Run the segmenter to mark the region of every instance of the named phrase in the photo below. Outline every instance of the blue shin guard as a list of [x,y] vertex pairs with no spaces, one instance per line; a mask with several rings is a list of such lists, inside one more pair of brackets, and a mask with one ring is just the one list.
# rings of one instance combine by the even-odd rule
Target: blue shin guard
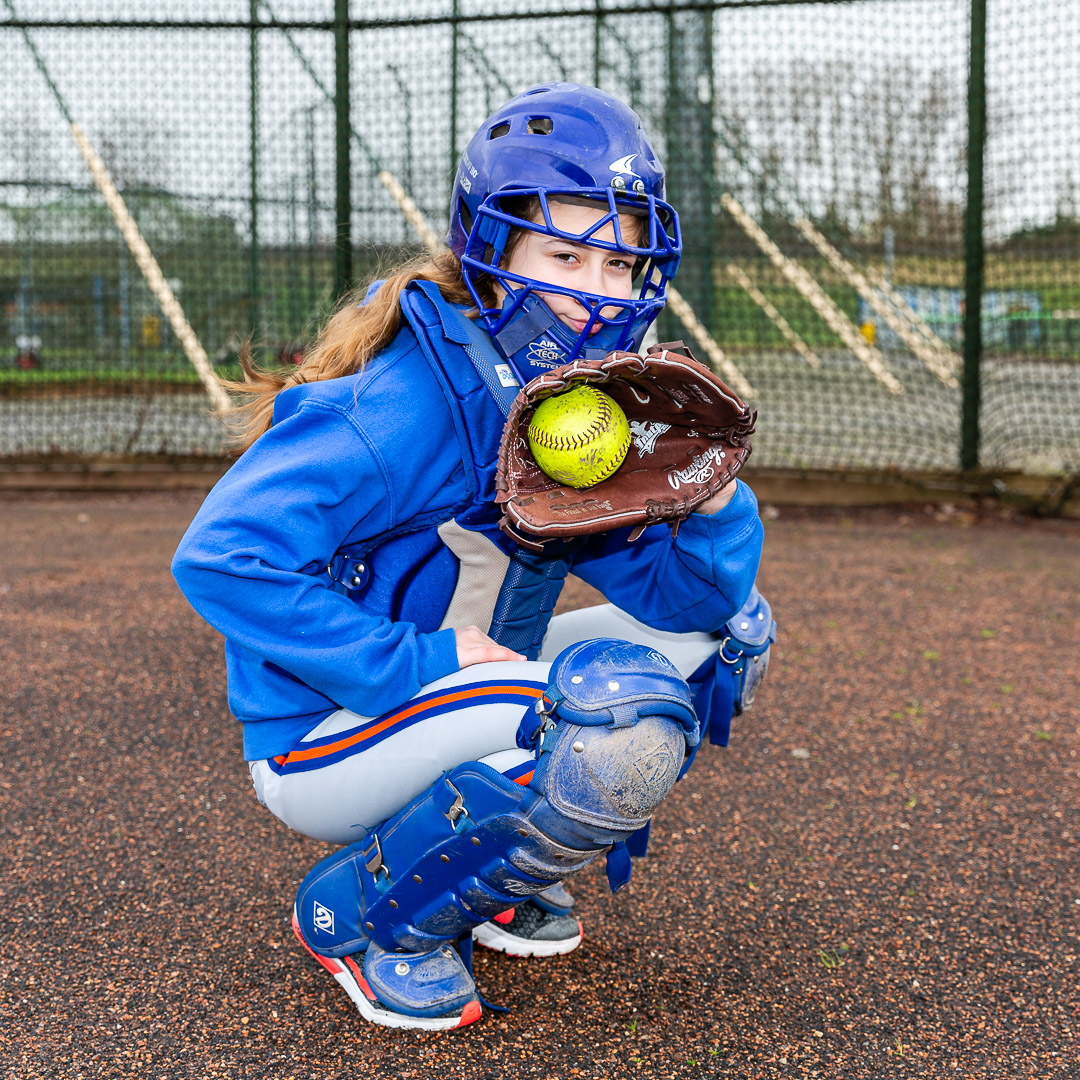
[[521,736],[537,747],[538,763],[531,780],[523,787],[482,763],[468,762],[455,768],[362,841],[346,847],[316,866],[300,883],[295,915],[305,943],[323,957],[342,957],[367,949],[372,942],[385,952],[428,953],[561,880],[644,826],[675,782],[687,749],[698,741],[698,727],[688,687],[671,663],[652,649],[608,638],[573,645],[556,659],[539,712],[530,713]]
[[565,844],[538,827],[529,817],[544,799],[480,762],[468,762],[451,770],[412,803],[361,842],[346,847],[314,868],[301,883],[297,901],[298,919],[306,941],[318,953],[340,957],[366,948],[371,941],[388,951],[424,952],[451,941],[589,863],[610,840],[603,838],[592,846]]

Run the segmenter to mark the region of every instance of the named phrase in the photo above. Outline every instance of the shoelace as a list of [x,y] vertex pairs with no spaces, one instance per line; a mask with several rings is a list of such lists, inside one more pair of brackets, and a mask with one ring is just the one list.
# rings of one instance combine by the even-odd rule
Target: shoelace
[[[473,967],[473,958],[474,944],[471,931],[467,931],[458,940],[457,945],[459,954],[468,973],[475,983]],[[512,1008],[490,1003],[480,992],[477,987],[476,994],[482,1006],[494,1011],[508,1013]]]

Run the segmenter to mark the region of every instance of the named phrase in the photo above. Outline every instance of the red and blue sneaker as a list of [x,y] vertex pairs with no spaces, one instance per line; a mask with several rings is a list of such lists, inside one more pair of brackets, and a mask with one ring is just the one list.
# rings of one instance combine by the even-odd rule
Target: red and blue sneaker
[[454,947],[445,945],[425,953],[388,953],[372,943],[366,951],[335,958],[316,953],[304,938],[294,910],[293,929],[300,942],[319,964],[333,975],[367,1021],[387,1027],[439,1031],[462,1027],[480,1018],[482,1009],[472,977]]

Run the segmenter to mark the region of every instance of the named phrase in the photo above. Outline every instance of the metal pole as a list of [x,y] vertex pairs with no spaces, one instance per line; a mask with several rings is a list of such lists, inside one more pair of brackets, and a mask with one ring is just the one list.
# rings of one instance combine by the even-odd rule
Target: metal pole
[[449,152],[450,162],[448,187],[452,190],[458,165],[457,144],[457,126],[459,83],[459,34],[460,0],[453,0],[451,19],[450,121],[449,132]]
[[[388,70],[395,82],[402,97],[403,106],[404,140],[404,152],[403,156],[404,172],[403,181],[405,189],[411,196],[414,190],[413,184],[412,123],[412,96],[408,86],[396,65],[388,64]],[[409,222],[403,219],[403,243],[407,245],[409,241]]]
[[[683,249],[678,288],[702,326],[711,333],[713,320],[712,239],[714,154],[711,136],[711,79],[709,62],[711,31],[708,13],[676,10],[667,12],[667,97],[665,115],[667,154],[667,197],[678,210],[682,225]],[[658,330],[670,340],[681,335],[672,321],[665,321]],[[694,333],[683,318],[677,315],[684,331]],[[677,305],[668,305],[673,315]]]
[[716,140],[712,121],[715,98],[714,38],[714,11],[710,9],[704,13],[703,42],[703,68],[698,86],[697,109],[702,141],[702,158],[705,166],[701,196],[705,210],[703,223],[704,231],[703,264],[700,270],[702,296],[706,303],[698,312],[706,321],[707,329],[716,336],[719,330],[717,317],[719,306],[715,301],[715,288],[712,271],[718,233],[716,219],[711,209],[718,189]]
[[299,340],[302,329],[302,312],[300,292],[298,207],[297,174],[293,171],[289,177],[289,254],[288,258],[289,324],[288,337],[290,343]]
[[120,364],[123,369],[131,366],[131,322],[130,283],[128,261],[128,250],[121,235],[118,245],[119,270],[118,275],[120,350]]
[[[260,331],[260,292],[258,226],[258,114],[259,92],[258,53],[258,30],[252,28],[249,33],[249,85],[250,107],[249,125],[250,149],[250,236],[249,259],[249,287],[250,308],[249,329],[251,336],[257,338]],[[254,25],[258,12],[259,0],[249,0],[249,19]]]
[[596,13],[594,21],[593,49],[594,59],[593,85],[599,88],[601,83],[602,69],[602,36],[604,27],[603,14],[603,0],[596,0]]
[[982,337],[981,312],[984,281],[983,205],[984,201],[984,156],[986,136],[986,87],[985,74],[986,30],[986,0],[971,0],[970,59],[968,90],[968,143],[967,156],[968,190],[965,217],[965,293],[960,464],[963,470],[977,469],[979,462]]
[[353,276],[353,257],[351,233],[351,135],[350,112],[349,19],[349,0],[335,0],[335,112],[336,116],[335,149],[336,176],[334,296],[339,298],[351,287]]
[[[666,151],[664,161],[667,175],[666,198],[673,199],[671,178],[673,173],[682,167],[682,162],[676,159],[677,104],[675,99],[677,92],[677,31],[674,12],[669,9],[665,18],[666,39],[665,44],[666,71],[663,113],[664,138]],[[678,336],[675,320],[668,307],[662,312],[656,324],[660,340],[672,340]],[[675,203],[679,210],[676,196]]]
[[315,257],[317,230],[317,184],[314,111],[316,106],[312,105],[306,111],[307,169],[307,285],[304,308],[307,312],[312,310],[317,293],[315,263]]

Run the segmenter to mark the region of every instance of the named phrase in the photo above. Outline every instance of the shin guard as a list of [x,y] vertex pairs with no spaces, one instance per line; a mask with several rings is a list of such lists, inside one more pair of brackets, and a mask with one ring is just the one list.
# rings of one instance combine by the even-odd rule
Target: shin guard
[[387,951],[425,952],[459,936],[586,865],[611,841],[601,837],[593,846],[564,844],[535,825],[528,814],[543,798],[480,762],[459,765],[363,841],[350,845],[315,867],[301,883],[296,910],[306,942],[323,955],[340,956],[365,949],[371,940]]
[[519,785],[480,762],[460,764],[366,838],[339,851],[315,867],[301,883],[295,911],[304,939],[312,950],[335,958],[366,949],[370,941],[387,951],[426,952],[454,939],[577,871],[645,825],[676,779],[688,746],[697,742],[697,723],[686,684],[666,658],[642,646],[602,639],[573,645],[556,659],[539,712],[529,715],[539,762],[527,787]]

